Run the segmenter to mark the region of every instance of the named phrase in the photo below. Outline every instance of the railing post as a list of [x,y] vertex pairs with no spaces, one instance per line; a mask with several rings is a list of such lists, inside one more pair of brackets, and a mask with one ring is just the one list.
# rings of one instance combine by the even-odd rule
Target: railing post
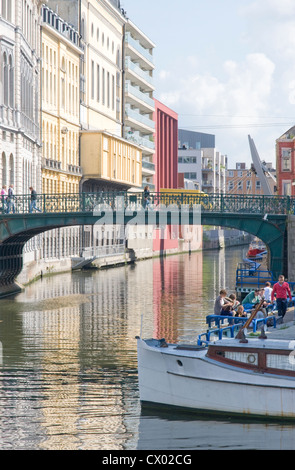
[[81,193],[82,201],[81,199],[82,205],[82,212],[85,212],[85,193],[83,192]]
[[223,214],[224,211],[224,195],[222,194],[220,194],[221,200],[220,209]]

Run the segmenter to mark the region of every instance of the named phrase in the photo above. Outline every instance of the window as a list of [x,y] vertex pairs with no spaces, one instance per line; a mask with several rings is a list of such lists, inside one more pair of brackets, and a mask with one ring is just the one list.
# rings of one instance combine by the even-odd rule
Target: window
[[2,185],[6,185],[7,183],[7,171],[6,160],[6,156],[4,152],[2,154]]
[[107,107],[110,107],[110,74],[111,73],[107,72]]
[[256,182],[256,190],[260,190],[261,188],[261,183],[258,179]]
[[105,70],[103,67],[102,72],[102,104],[105,104]]
[[112,76],[112,108],[113,112],[115,108],[115,78],[113,74]]
[[282,149],[282,158],[281,167],[282,171],[291,171],[291,149]]
[[284,196],[291,196],[291,182],[289,181],[283,181],[282,187],[283,191],[282,191]]
[[229,177],[233,177],[234,176],[234,172],[231,170],[229,170],[228,175]]
[[243,186],[242,181],[239,181],[237,185],[237,189],[240,190],[244,189],[243,188]]
[[234,189],[234,185],[233,181],[230,181],[228,185],[228,190],[231,191]]
[[100,100],[100,67],[101,66],[97,65],[97,102],[101,101]]
[[94,62],[92,59],[91,64],[91,99],[94,99]]

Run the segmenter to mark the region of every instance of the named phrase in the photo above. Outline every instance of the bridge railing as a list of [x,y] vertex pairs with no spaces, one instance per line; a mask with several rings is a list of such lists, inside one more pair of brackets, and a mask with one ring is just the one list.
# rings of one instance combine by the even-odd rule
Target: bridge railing
[[[179,207],[183,205],[190,207],[194,205],[200,205],[202,212],[234,213],[247,214],[287,214],[294,213],[295,203],[295,199],[288,196],[267,196],[227,194],[206,194],[200,193],[194,194],[190,194],[180,191],[176,193],[162,192],[151,193],[149,199],[149,207],[157,210],[161,205]],[[118,206],[118,201],[121,206],[133,208],[134,209],[145,206],[143,193],[133,193],[124,191],[118,192],[107,192],[60,194],[37,194],[36,207],[32,207],[31,195],[16,195],[11,199],[1,196],[0,205],[0,213],[5,214],[19,213],[20,214],[38,211],[46,213],[73,212],[92,212],[98,207],[102,207],[106,205],[115,210]]]

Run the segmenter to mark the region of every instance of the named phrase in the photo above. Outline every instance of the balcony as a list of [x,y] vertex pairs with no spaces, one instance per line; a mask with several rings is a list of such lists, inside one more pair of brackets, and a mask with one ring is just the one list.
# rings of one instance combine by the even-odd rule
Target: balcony
[[68,172],[74,174],[81,176],[82,174],[82,167],[76,165],[68,164]]
[[42,167],[47,169],[61,171],[61,163],[62,162],[58,161],[52,159],[44,158],[42,160]]
[[150,150],[152,151],[149,153],[154,153],[155,147],[154,141],[146,137],[144,137],[140,136],[138,132],[134,132],[127,128],[126,127],[127,134],[126,132],[126,137],[125,137],[128,141],[133,142],[138,145],[146,148]]
[[142,167],[146,169],[148,169],[152,171],[155,171],[155,164],[152,162],[150,162],[146,160],[142,160]]
[[155,165],[154,163],[147,160],[142,160],[142,175],[148,177],[153,176],[155,173]]
[[129,32],[127,32],[125,38],[125,43],[129,50],[128,51],[128,55],[129,55],[134,59],[141,60],[146,65],[151,68],[154,68],[153,59],[153,57],[149,50],[144,48],[140,43],[139,41],[133,38]]
[[132,124],[132,127],[134,127],[139,130],[143,128],[148,131],[148,132],[153,133],[155,128],[155,124],[153,120],[148,117],[148,115],[146,115],[140,114],[139,110],[135,109],[132,109],[128,106],[126,106],[125,111],[125,118],[126,120],[130,120]]
[[211,188],[213,187],[213,181],[211,180],[203,180],[202,183],[202,187]]
[[142,187],[144,190],[145,186],[149,186],[149,190],[151,191],[155,191],[155,185],[146,181],[143,181],[142,183]]
[[202,172],[213,172],[213,170],[212,166],[203,166],[202,168]]
[[138,106],[141,109],[146,112],[153,112],[155,108],[154,102],[153,98],[150,98],[147,93],[143,93],[140,89],[134,86],[129,82],[125,82],[125,92],[127,96],[127,100],[131,102],[131,104]]
[[126,79],[132,78],[142,85],[140,86],[146,91],[154,91],[153,78],[148,72],[140,68],[140,66],[133,62],[132,61],[130,57],[126,57],[125,61]]

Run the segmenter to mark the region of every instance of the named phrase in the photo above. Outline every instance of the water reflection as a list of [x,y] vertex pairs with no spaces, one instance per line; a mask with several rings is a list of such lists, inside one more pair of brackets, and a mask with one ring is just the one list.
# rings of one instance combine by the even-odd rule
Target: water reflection
[[[68,273],[43,279],[27,287],[26,291],[14,298],[0,300],[0,338],[3,354],[0,370],[0,449],[103,449],[107,450],[166,447],[172,449],[223,446],[223,441],[214,439],[223,429],[233,436],[233,446],[239,447],[237,435],[245,442],[252,432],[261,432],[262,428],[238,428],[230,423],[207,421],[192,421],[186,418],[176,421],[157,416],[141,414],[138,392],[136,344],[135,337],[142,330],[143,336],[165,337],[169,341],[195,341],[197,334],[204,330],[206,314],[212,311],[215,298],[221,286],[233,291],[235,282],[235,266],[245,254],[240,248],[227,251],[196,253],[142,261],[133,266],[124,266],[109,270]],[[162,429],[160,440],[157,429]]]
[[212,420],[201,418],[191,418],[186,414],[179,413],[175,416],[171,417],[166,415],[162,412],[157,413],[144,411],[140,417],[138,449],[143,450],[170,450],[177,449],[182,451],[191,449],[198,450],[210,449],[213,450],[264,450],[268,449],[275,450],[295,450],[295,427],[291,425],[247,421],[243,422],[224,420]]

